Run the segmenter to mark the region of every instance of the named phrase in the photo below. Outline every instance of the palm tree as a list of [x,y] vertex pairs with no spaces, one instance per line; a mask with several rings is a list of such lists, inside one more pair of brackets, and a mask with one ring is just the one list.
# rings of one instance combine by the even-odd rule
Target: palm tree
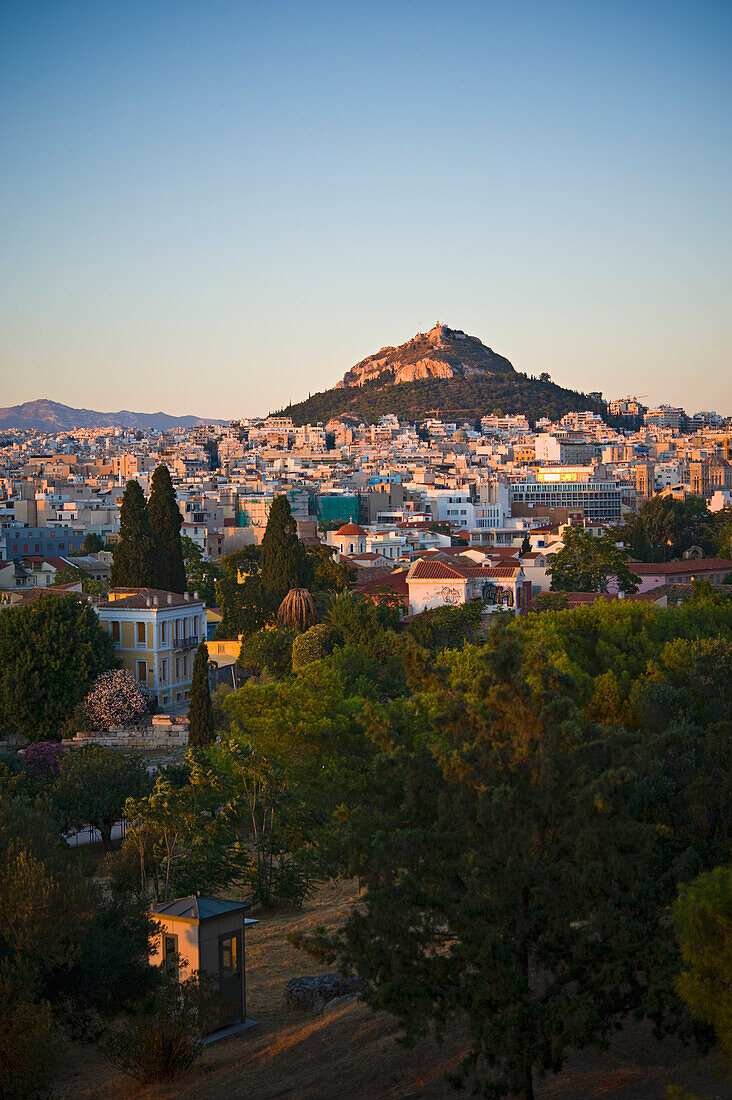
[[306,588],[291,588],[280,605],[277,614],[278,620],[283,626],[293,628],[297,630],[303,630],[315,619],[315,606],[312,595]]

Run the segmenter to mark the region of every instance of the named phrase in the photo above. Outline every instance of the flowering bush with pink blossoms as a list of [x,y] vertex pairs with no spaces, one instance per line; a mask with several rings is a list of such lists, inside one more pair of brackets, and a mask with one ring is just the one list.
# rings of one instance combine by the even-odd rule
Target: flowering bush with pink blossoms
[[117,669],[102,673],[93,683],[84,701],[84,714],[90,730],[95,731],[107,730],[114,726],[138,722],[151,713],[154,705],[154,697],[145,686],[139,683],[129,671]]
[[68,750],[57,742],[45,741],[40,741],[30,745],[21,754],[31,774],[37,779],[55,779],[59,774],[62,761]]

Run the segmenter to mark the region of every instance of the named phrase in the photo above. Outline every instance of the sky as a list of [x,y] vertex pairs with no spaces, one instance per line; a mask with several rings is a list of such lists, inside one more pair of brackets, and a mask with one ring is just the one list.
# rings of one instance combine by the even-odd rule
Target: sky
[[544,371],[568,387],[732,414],[732,4],[727,0],[444,1],[189,0],[4,0],[0,13],[0,406],[45,397],[78,407],[195,414],[214,417],[261,415],[334,384],[351,365],[385,345],[398,344],[442,321],[478,337],[530,375]]

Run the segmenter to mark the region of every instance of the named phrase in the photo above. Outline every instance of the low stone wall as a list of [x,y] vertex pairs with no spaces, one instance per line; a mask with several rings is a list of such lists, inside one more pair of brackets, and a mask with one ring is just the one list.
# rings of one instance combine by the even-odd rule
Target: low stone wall
[[188,744],[188,719],[181,717],[173,718],[167,715],[155,715],[149,724],[125,727],[121,726],[111,727],[108,731],[78,732],[73,739],[65,740],[64,744],[71,748],[93,743],[123,750],[134,751],[147,750],[164,751],[169,749],[186,748]]

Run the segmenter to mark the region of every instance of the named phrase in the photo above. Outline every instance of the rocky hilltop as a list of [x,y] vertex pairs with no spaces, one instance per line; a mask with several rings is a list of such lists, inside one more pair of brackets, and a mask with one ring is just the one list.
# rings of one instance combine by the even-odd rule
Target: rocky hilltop
[[429,417],[438,416],[449,421],[474,421],[487,414],[504,415],[523,412],[533,423],[541,417],[557,419],[570,410],[590,410],[606,415],[606,407],[599,399],[557,385],[543,371],[538,378],[515,370],[510,361],[465,332],[439,323],[427,333],[421,333],[398,347],[385,347],[354,365],[332,389],[311,395],[306,400],[275,411],[280,415],[290,415],[296,425],[327,422],[333,417],[347,417],[374,423],[383,415],[391,413],[410,423],[418,423]]
[[420,333],[399,347],[385,347],[357,364],[345,374],[342,381],[336,384],[336,389],[362,385],[377,379],[386,384],[409,383],[430,378],[445,379],[514,374],[514,369],[510,361],[487,347],[477,338],[438,322],[428,333]]

